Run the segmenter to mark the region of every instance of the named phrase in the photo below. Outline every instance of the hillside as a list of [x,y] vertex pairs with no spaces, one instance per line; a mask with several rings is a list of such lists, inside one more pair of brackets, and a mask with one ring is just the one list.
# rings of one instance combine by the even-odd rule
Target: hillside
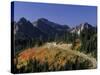
[[40,47],[30,48],[27,49],[19,53],[15,59],[14,58],[15,62],[15,68],[16,66],[15,73],[17,70],[17,74],[19,72],[38,72],[42,71],[40,72],[50,71],[54,71],[69,70],[85,69],[95,69],[97,65],[96,64],[96,59],[81,52],[75,50],[71,50],[71,44],[57,44],[54,42],[52,43],[47,43],[44,45]]
[[83,23],[76,26],[72,28],[67,25],[61,25],[54,22],[49,21],[49,20],[44,18],[40,18],[33,22],[31,22],[25,18],[23,17],[17,22],[12,22],[12,25],[14,25],[14,43],[13,41],[14,47],[14,68],[14,72],[18,73],[33,72],[58,71],[68,70],[72,70],[91,69],[95,69],[97,66],[97,27],[86,22]]

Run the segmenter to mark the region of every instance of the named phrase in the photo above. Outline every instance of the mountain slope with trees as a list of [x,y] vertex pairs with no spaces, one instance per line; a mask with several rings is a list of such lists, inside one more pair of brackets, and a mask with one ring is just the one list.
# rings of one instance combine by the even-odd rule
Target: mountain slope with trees
[[[14,51],[15,53],[14,58],[16,62],[15,63],[15,71],[19,72],[17,73],[24,72],[38,72],[33,68],[41,69],[38,71],[49,71],[63,70],[80,69],[87,69],[96,68],[97,52],[97,27],[90,24],[86,22],[76,26],[72,28],[67,25],[61,25],[50,21],[44,18],[41,18],[33,22],[28,21],[28,20],[23,17],[17,22],[12,23],[13,26],[14,24],[14,47],[15,45]],[[55,64],[53,63],[56,59],[54,56],[57,55],[52,53],[58,53],[61,55],[57,57],[57,59],[58,62],[54,62],[57,63],[60,63],[58,60],[59,60],[59,57],[63,63],[58,67],[57,68],[57,64],[55,68]],[[51,63],[50,62],[51,59],[54,66],[50,69],[51,65],[47,63]],[[52,58],[49,58],[50,53],[54,55],[53,56]],[[42,62],[42,58],[39,57],[43,57],[44,61],[45,60],[41,65],[40,62]],[[55,42],[54,46],[57,46],[53,48],[53,47],[51,44],[53,44],[53,42]],[[44,69],[42,70],[40,67],[41,66],[44,67]],[[67,60],[67,58],[69,55],[69,57],[70,59],[71,60]],[[19,67],[19,64],[21,61],[22,62],[22,66],[21,63]],[[84,61],[81,62],[81,57]],[[50,46],[46,44],[49,43],[50,43],[50,45]],[[39,60],[35,59],[37,58],[40,58]],[[95,62],[92,62],[92,60],[95,60]],[[33,64],[37,64],[37,66],[36,66]],[[69,45],[70,45],[70,47],[66,46]],[[34,60],[33,57],[33,56],[35,56]],[[23,57],[23,59],[19,58],[22,57]],[[60,66],[63,64],[63,67]],[[44,47],[45,45],[46,49]],[[27,58],[28,61],[26,61]],[[75,62],[76,60],[77,62],[77,63]],[[40,65],[39,68],[38,65],[39,65]],[[65,52],[64,54],[62,53]],[[23,66],[24,63],[24,68]],[[39,55],[38,53],[39,51]],[[71,55],[70,53],[71,51]],[[64,58],[64,62],[63,60]],[[66,64],[66,68],[65,66]],[[95,68],[94,66],[95,64]],[[24,60],[25,59],[25,62]],[[32,66],[34,67],[31,67]]]

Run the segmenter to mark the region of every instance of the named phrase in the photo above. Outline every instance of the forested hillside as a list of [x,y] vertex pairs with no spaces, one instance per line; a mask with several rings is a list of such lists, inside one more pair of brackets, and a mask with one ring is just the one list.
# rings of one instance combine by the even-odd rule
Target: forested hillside
[[61,25],[50,21],[44,18],[41,18],[33,22],[32,23],[23,17],[17,22],[12,22],[12,25],[14,25],[14,46],[15,46],[14,50],[15,54],[13,60],[14,58],[14,70],[16,73],[35,72],[39,72],[54,71],[71,70],[88,69],[92,69],[96,68],[97,62],[96,64],[97,58],[97,27],[85,22],[74,27],[73,28],[68,25]]

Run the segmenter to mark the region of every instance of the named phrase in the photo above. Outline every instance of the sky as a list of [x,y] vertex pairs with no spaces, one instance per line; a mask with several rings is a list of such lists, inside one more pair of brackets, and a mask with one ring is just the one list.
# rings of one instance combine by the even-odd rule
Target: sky
[[32,22],[33,22],[40,18],[45,18],[53,22],[63,25],[67,25],[72,26],[79,25],[81,23],[88,22],[89,24],[96,25],[97,23],[97,7],[95,6],[85,6],[75,5],[59,4],[53,4],[41,3],[25,2],[14,2],[14,20],[17,21],[22,17],[24,17],[28,20]]

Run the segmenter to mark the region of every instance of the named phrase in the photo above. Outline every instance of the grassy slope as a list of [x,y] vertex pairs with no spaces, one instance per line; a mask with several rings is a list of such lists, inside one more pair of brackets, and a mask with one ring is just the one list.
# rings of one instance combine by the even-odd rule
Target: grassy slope
[[73,69],[74,65],[75,67],[75,69],[92,69],[96,68],[96,62],[95,58],[89,56],[85,54],[75,50],[71,50],[71,44],[57,44],[57,45],[54,43],[48,43],[42,46],[37,48],[31,48],[27,49],[20,53],[19,54],[17,60],[18,58],[17,67],[19,69],[23,66],[24,66],[28,65],[28,61],[31,59],[35,60],[34,59],[35,57],[37,61],[38,60],[41,64],[45,62],[46,61],[47,61],[49,66],[49,70],[53,69],[51,68],[56,68],[54,69],[58,70],[62,67],[68,66],[67,70],[68,69]]

